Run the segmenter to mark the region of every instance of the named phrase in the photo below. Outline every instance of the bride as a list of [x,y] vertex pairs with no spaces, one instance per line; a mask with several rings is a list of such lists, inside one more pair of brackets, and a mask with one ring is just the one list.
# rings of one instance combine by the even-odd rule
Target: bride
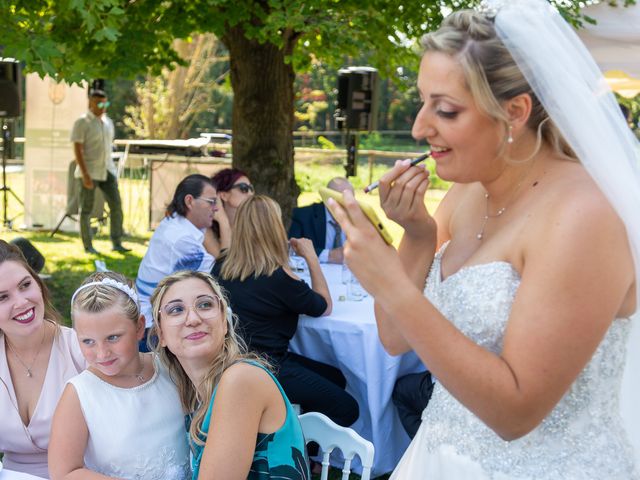
[[420,428],[392,477],[400,479],[638,479],[637,464],[618,408],[628,335],[638,327],[629,318],[637,308],[636,274],[640,251],[640,180],[637,145],[591,57],[559,14],[544,0],[517,0],[485,4],[481,11],[460,11],[449,16],[438,31],[426,35],[417,86],[423,103],[413,126],[413,136],[429,142],[439,177],[455,182],[433,217],[425,209],[424,196],[428,186],[428,172],[400,161],[380,181],[380,202],[387,215],[406,230],[397,252],[379,239],[350,194],[345,192],[346,210],[333,203],[331,207],[349,239],[344,249],[347,264],[375,299],[380,338],[391,354],[414,349],[438,380]]

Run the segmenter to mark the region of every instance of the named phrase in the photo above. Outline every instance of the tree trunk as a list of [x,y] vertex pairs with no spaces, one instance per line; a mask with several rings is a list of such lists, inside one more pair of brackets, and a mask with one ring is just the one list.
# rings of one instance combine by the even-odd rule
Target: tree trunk
[[299,189],[295,181],[293,139],[292,132],[294,124],[294,71],[290,64],[285,63],[285,58],[295,43],[294,39],[285,40],[285,46],[280,48],[270,43],[261,44],[254,40],[247,39],[242,28],[235,27],[228,30],[222,40],[229,50],[231,82],[234,94],[233,102],[232,129],[233,166],[246,172],[259,193],[268,195],[277,201],[282,209],[285,226],[289,224],[291,211],[295,206]]

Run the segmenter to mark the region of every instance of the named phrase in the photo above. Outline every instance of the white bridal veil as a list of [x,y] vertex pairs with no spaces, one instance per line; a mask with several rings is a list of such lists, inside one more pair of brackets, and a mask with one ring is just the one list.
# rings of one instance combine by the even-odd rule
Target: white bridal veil
[[[640,145],[623,118],[618,105],[597,65],[574,31],[546,0],[490,0],[483,2],[482,8],[490,14],[495,14],[495,24],[498,35],[511,53],[544,107],[582,163],[624,222],[634,258],[636,278],[640,280]],[[636,464],[640,466],[640,352],[640,315],[635,315],[628,345],[626,368],[621,397],[622,415],[636,452]],[[638,288],[638,305],[640,309],[640,288]]]

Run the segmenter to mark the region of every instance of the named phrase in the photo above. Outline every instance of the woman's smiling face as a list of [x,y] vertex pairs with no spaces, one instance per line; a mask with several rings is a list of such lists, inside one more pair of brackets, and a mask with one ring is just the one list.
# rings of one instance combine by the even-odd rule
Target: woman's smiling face
[[44,302],[42,292],[39,286],[27,270],[18,262],[8,260],[0,264],[0,330],[9,335],[16,335],[27,336],[35,332],[41,327],[44,320]]
[[466,183],[491,179],[500,173],[504,164],[498,157],[498,152],[504,136],[503,130],[499,124],[478,108],[471,93],[466,84],[462,68],[454,58],[439,52],[427,52],[422,59],[417,84],[423,104],[416,117],[411,134],[417,139],[425,139],[431,146],[437,173],[440,177],[446,180]]
[[180,361],[189,358],[199,360],[208,358],[212,360],[217,357],[222,347],[227,330],[227,322],[222,310],[220,300],[207,283],[198,278],[187,278],[173,284],[166,290],[160,305],[160,337],[161,345],[168,348]]

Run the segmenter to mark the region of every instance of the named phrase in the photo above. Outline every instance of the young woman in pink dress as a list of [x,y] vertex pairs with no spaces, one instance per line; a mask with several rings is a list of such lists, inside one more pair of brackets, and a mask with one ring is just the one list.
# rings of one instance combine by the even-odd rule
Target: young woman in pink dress
[[60,317],[51,304],[46,287],[35,272],[31,269],[18,248],[0,239],[0,450],[4,455],[3,460],[4,468],[48,478],[47,454],[52,416],[66,381],[85,369],[85,361],[80,351],[75,333],[70,329],[58,324]]

